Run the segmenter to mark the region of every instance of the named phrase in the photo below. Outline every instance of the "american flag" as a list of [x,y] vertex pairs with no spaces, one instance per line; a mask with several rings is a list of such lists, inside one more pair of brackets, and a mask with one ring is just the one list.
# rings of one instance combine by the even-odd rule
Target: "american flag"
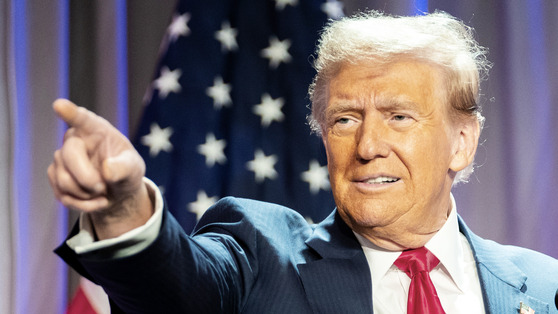
[[311,134],[305,118],[309,114],[307,90],[314,74],[311,64],[320,29],[324,26],[328,19],[342,16],[342,3],[330,0],[184,0],[179,3],[163,43],[163,50],[134,144],[147,163],[147,176],[160,186],[169,209],[188,233],[206,209],[220,198],[226,196],[244,197],[282,204],[297,210],[305,217],[314,221],[323,219],[334,207],[329,184],[324,150],[320,138]]

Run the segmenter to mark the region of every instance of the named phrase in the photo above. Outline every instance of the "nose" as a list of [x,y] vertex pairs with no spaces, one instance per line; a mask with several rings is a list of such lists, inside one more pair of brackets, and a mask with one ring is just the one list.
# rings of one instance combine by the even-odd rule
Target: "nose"
[[357,159],[362,162],[369,161],[378,158],[384,158],[388,156],[390,151],[387,141],[387,128],[383,123],[383,121],[376,121],[373,119],[365,119],[356,135],[357,152]]

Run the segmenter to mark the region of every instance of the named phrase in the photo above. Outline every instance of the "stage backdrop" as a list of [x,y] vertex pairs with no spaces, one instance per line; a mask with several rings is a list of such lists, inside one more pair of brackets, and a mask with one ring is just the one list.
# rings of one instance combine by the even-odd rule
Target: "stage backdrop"
[[[150,101],[152,82],[160,76],[159,56],[168,48],[161,44],[176,7],[176,1],[122,0],[101,1],[39,0],[5,0],[0,5],[0,144],[3,148],[0,153],[0,275],[0,313],[63,313],[75,289],[75,277],[51,252],[63,239],[74,218],[58,205],[51,193],[46,176],[46,169],[60,143],[64,126],[52,115],[51,104],[56,97],[68,97],[104,116],[131,137],[136,137],[144,105]],[[558,133],[558,58],[558,38],[558,2],[550,0],[516,1],[476,0],[464,1],[442,0],[419,1],[401,0],[344,0],[345,14],[369,8],[396,14],[414,14],[418,11],[445,10],[475,28],[478,41],[490,50],[489,59],[494,63],[489,78],[482,86],[484,114],[487,119],[476,161],[478,166],[469,183],[454,188],[459,212],[477,234],[503,243],[525,246],[558,258]],[[310,1],[298,0],[302,4]]]

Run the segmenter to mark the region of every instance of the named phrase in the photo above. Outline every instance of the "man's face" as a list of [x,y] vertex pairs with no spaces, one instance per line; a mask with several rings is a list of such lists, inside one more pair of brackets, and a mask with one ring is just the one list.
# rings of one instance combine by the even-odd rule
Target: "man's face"
[[455,173],[467,165],[458,151],[463,140],[459,129],[450,122],[442,74],[437,68],[424,63],[409,61],[393,63],[382,67],[345,64],[330,83],[324,137],[331,183],[334,196],[340,214],[352,229],[383,248],[397,250],[422,245],[445,223],[450,207],[450,190]]

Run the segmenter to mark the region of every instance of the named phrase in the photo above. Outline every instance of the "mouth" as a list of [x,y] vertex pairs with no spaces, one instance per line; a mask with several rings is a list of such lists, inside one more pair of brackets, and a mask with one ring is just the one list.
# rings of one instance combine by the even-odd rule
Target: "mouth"
[[381,175],[382,176],[377,176],[360,180],[357,180],[358,183],[362,183],[369,184],[378,185],[389,184],[397,182],[401,180],[401,178]]

